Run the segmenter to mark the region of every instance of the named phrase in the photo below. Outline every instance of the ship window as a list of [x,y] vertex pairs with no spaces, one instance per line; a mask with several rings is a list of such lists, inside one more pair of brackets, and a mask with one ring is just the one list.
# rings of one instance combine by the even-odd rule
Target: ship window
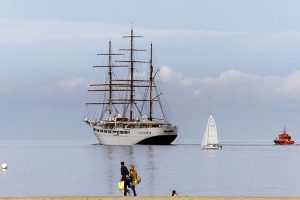
[[93,131],[96,131],[96,128],[93,128]]
[[126,131],[126,134],[129,134],[129,131]]
[[104,133],[107,133],[107,130],[104,130]]
[[101,128],[100,130],[101,134],[103,131]]
[[107,130],[107,133],[111,133],[111,131],[109,130]]
[[113,131],[113,133],[117,133],[117,131]]
[[125,132],[121,131],[120,130],[120,134],[123,134]]
[[97,129],[97,133],[98,132],[101,130]]

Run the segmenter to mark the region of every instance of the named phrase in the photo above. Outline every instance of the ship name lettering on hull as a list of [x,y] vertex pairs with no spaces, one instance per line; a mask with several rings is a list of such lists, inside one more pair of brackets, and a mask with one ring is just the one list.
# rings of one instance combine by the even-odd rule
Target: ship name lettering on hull
[[145,131],[141,132],[138,132],[138,134],[145,135],[151,134],[151,131]]

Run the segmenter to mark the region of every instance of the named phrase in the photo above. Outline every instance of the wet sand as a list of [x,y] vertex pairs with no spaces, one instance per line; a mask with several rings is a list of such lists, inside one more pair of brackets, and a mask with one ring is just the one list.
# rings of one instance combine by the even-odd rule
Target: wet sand
[[15,200],[13,199],[20,200],[129,200],[133,199],[142,200],[169,200],[173,199],[188,200],[300,200],[300,197],[256,197],[236,196],[219,196],[215,197],[209,196],[210,197],[204,196],[179,196],[175,197],[167,196],[148,196],[128,197],[116,196],[112,197],[100,196],[46,196],[44,197],[0,197],[0,200]]

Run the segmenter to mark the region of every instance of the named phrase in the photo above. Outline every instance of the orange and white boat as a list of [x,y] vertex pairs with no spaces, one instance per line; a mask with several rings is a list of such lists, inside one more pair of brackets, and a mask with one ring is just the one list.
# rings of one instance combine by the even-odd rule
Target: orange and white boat
[[274,139],[274,143],[280,145],[288,145],[296,143],[294,142],[296,141],[292,140],[291,136],[288,135],[286,129],[286,127],[284,127],[284,130],[280,133],[282,134],[279,134],[278,138]]

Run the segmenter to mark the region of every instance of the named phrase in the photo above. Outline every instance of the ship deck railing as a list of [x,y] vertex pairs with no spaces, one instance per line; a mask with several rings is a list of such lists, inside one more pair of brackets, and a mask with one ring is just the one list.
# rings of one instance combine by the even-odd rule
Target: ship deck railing
[[124,129],[141,128],[158,128],[171,127],[173,126],[169,123],[157,122],[153,123],[135,122],[109,122],[105,121],[97,124],[96,126],[101,126],[105,129],[113,129],[117,128]]
[[163,121],[116,121],[118,122],[114,121],[100,121],[101,124],[124,124],[133,125],[131,124],[135,125],[137,124],[152,125],[171,125],[170,123]]

